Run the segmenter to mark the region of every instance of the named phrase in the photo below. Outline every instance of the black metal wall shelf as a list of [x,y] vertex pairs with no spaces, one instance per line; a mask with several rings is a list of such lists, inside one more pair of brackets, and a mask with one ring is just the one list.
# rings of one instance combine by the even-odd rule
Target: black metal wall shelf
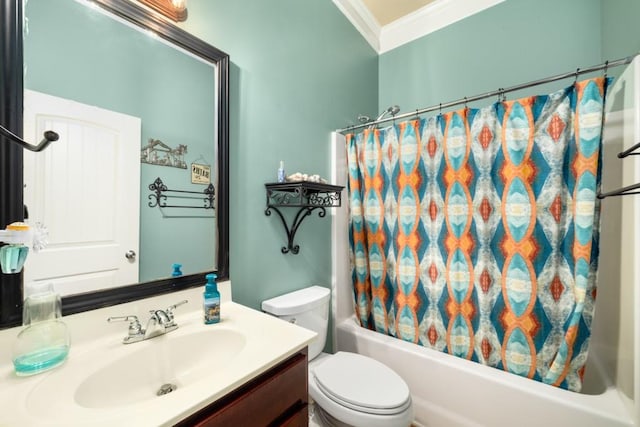
[[[287,246],[281,247],[281,252],[285,254],[290,252],[293,254],[299,254],[299,245],[294,245],[294,237],[302,221],[315,210],[319,210],[318,215],[323,218],[326,214],[326,208],[338,207],[341,206],[341,191],[345,187],[319,183],[302,181],[304,182],[271,183],[265,184],[266,190],[266,206],[265,215],[270,216],[272,208],[277,213],[281,220],[287,234],[288,241]],[[288,225],[280,209],[285,207],[295,207],[299,208],[290,227]]]
[[[214,209],[215,194],[215,190],[212,184],[209,184],[203,191],[171,190],[164,184],[160,177],[147,187],[153,192],[148,196],[149,200],[148,207],[175,208],[189,208]],[[167,205],[167,199],[169,197],[185,199],[193,199],[200,200],[204,203],[202,206],[184,205]],[[181,194],[194,194],[200,196],[184,196]]]

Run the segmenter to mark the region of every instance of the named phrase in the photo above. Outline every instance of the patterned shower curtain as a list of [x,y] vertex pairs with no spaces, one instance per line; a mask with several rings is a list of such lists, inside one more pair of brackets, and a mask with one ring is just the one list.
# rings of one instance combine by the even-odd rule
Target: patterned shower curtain
[[598,249],[600,162],[604,96],[608,81],[602,77],[580,82],[552,94],[496,103],[481,109],[464,109],[429,118],[399,123],[388,128],[347,135],[351,258],[356,314],[364,327],[450,354],[577,392],[581,387],[594,306]]

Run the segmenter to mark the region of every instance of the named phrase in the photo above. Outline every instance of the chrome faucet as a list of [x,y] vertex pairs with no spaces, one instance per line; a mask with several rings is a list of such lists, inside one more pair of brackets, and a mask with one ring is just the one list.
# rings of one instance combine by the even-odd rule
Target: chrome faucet
[[184,300],[169,307],[165,310],[150,310],[150,317],[145,328],[143,329],[138,317],[134,315],[110,317],[106,320],[109,322],[118,321],[129,321],[128,335],[123,340],[124,344],[134,343],[152,338],[173,331],[179,327],[175,322],[173,312],[175,308],[188,302],[188,300]]
[[146,328],[144,332],[144,339],[149,339],[162,334],[167,333],[173,330],[177,329],[177,325],[169,315],[167,311],[161,310],[150,310],[150,316]]

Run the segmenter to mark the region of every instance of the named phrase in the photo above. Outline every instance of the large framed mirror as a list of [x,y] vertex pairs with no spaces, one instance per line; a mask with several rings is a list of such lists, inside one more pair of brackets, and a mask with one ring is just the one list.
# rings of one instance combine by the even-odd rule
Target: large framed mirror
[[[23,152],[21,148],[0,140],[0,228],[29,216],[29,222],[43,222],[49,229],[49,249],[29,256],[22,275],[0,275],[0,327],[20,324],[24,285],[45,281],[52,283],[63,296],[63,314],[70,314],[200,285],[205,274],[215,270],[221,279],[228,279],[228,194],[229,56],[177,27],[133,0],[60,1],[38,0],[0,0],[3,38],[0,48],[0,81],[1,87],[0,124],[28,140],[38,140],[43,130],[51,129],[61,134],[60,143],[40,153]],[[170,192],[157,193],[162,186]]]

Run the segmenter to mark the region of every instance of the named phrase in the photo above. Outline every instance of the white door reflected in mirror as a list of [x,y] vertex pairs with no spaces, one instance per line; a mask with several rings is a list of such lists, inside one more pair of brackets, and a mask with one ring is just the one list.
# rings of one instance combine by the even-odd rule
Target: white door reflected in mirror
[[[29,140],[49,129],[60,134],[60,140],[41,153],[24,153],[24,199],[28,209],[30,223],[41,222],[49,229],[49,243],[45,249],[29,256],[24,268],[24,283],[51,282],[59,294],[67,295],[94,291],[138,282],[138,263],[135,256],[139,249],[140,170],[139,151],[141,144],[141,122],[139,118],[25,89],[24,133]],[[127,252],[134,252],[133,259],[121,256]]]

